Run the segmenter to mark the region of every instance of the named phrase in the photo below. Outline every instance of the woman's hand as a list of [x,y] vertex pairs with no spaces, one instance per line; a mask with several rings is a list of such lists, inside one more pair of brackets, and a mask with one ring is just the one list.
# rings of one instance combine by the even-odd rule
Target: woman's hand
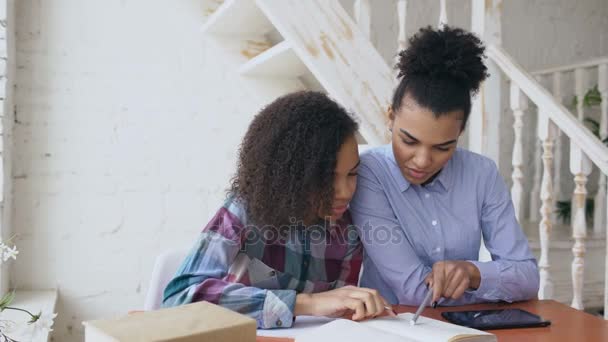
[[431,273],[426,277],[425,281],[433,291],[433,295],[432,302],[435,303],[442,297],[446,298],[457,299],[461,297],[467,289],[478,289],[481,280],[479,269],[473,263],[466,261],[441,261],[434,264]]
[[387,311],[393,316],[396,314],[391,310],[387,310],[385,307],[391,307],[385,299],[379,294],[377,290],[352,286],[347,286],[337,289],[319,293],[309,294],[298,294],[296,298],[295,315],[305,315],[335,317],[341,317],[348,313],[352,313],[352,320],[359,320],[376,317]]

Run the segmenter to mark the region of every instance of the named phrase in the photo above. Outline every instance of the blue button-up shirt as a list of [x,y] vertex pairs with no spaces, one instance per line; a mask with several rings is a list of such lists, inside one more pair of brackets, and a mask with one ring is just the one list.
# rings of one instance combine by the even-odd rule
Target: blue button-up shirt
[[[482,275],[479,289],[467,291],[459,300],[440,300],[439,305],[455,305],[491,301],[514,301],[534,298],[538,292],[539,274],[536,261],[530,251],[527,239],[516,219],[508,190],[493,161],[483,156],[458,148],[439,174],[432,182],[424,186],[411,184],[404,178],[395,160],[391,144],[365,151],[361,158],[357,190],[350,206],[354,222],[358,227],[365,249],[364,267],[360,282],[361,286],[378,289],[387,300],[394,304],[420,305],[427,291],[424,280],[431,270],[434,263],[444,260],[466,260],[476,265]],[[478,261],[482,235],[486,246],[492,257],[492,261],[484,262]]]

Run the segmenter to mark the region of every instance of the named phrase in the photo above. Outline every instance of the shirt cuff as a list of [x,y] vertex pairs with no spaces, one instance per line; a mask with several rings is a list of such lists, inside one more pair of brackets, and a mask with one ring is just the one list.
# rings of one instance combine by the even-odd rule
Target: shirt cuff
[[478,297],[490,300],[493,299],[500,298],[499,293],[499,281],[500,273],[498,265],[494,262],[490,261],[489,262],[469,261],[477,267],[480,273],[480,285],[476,290],[466,291]]
[[296,295],[296,290],[267,290],[263,308],[262,321],[258,322],[258,326],[263,329],[280,328],[284,328],[291,327],[293,323]]

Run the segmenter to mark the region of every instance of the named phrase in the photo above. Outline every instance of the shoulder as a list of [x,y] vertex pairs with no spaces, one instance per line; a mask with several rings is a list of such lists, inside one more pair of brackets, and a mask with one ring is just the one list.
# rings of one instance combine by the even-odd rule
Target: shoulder
[[472,175],[476,177],[492,175],[498,171],[496,164],[492,159],[477,153],[462,148],[458,148],[452,157],[452,162],[457,169],[466,170],[466,174]]
[[218,210],[203,230],[205,232],[212,232],[217,233],[226,238],[232,240],[239,239],[239,238],[247,224],[247,218],[245,206],[237,200],[235,196],[229,195],[222,206]]
[[381,174],[389,172],[390,163],[394,163],[394,157],[393,157],[391,145],[389,144],[367,149],[360,154],[360,161],[359,174],[366,176],[374,175],[379,178]]
[[371,167],[377,167],[389,160],[390,155],[392,151],[390,144],[386,144],[388,145],[383,145],[366,149],[360,153],[361,164]]

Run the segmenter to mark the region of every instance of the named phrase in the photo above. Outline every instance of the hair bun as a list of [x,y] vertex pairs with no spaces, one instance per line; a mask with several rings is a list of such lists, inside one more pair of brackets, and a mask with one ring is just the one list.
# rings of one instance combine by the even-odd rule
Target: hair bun
[[481,82],[488,76],[486,67],[483,62],[485,47],[478,37],[471,33],[459,28],[454,28],[447,26],[437,30],[431,27],[421,28],[414,36],[409,39],[409,47],[399,53],[399,61],[395,68],[400,70],[398,76],[407,78],[414,77],[429,78],[433,80],[451,80],[462,84],[467,87],[473,92],[477,91]]

